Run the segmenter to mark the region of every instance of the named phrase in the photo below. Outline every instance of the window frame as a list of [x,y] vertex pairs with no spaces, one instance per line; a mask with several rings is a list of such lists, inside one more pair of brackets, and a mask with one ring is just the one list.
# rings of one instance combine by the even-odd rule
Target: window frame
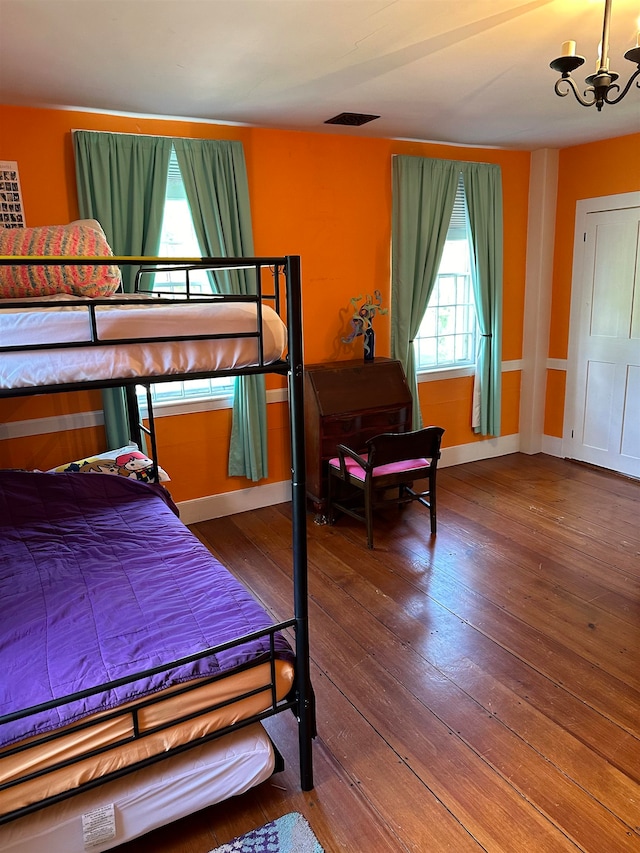
[[[160,257],[193,257],[202,255],[198,245],[191,212],[177,158],[173,145],[169,161],[159,252]],[[157,383],[151,387],[154,416],[185,414],[214,410],[232,408],[234,401],[234,393],[235,377],[226,377],[227,381],[221,391],[208,394],[199,394],[187,395],[173,399],[160,399],[154,389],[167,383]],[[170,233],[166,219],[167,215],[167,202],[178,201],[185,203],[191,226],[189,235],[191,239],[189,243],[182,242],[178,243],[169,239]],[[158,291],[165,291],[171,294],[179,292],[178,287],[170,281],[158,281]],[[140,408],[146,410],[146,391],[136,386],[136,392]],[[191,380],[175,380],[185,391],[185,385]],[[170,249],[171,245],[175,246],[175,253]],[[172,275],[169,273],[159,273],[159,275]],[[207,293],[213,292],[210,287]]]
[[[476,374],[477,352],[479,329],[473,282],[471,275],[471,266],[472,248],[468,220],[463,177],[460,173],[454,205],[448,229],[443,256],[434,286],[421,323],[422,327],[435,296],[440,296],[441,279],[451,276],[466,278],[464,286],[468,297],[466,301],[451,303],[449,307],[455,310],[459,307],[473,311],[473,321],[469,323],[465,330],[459,333],[454,330],[453,336],[473,334],[470,348],[473,354],[470,360],[446,362],[442,364],[428,365],[421,363],[419,355],[419,340],[433,338],[437,347],[440,336],[437,327],[437,314],[435,335],[424,335],[421,339],[419,330],[413,343],[416,368],[417,381],[426,381],[426,377],[431,377],[435,374],[446,374],[447,378]],[[457,271],[441,270],[447,254],[447,244],[455,241],[464,241],[467,247],[465,268],[463,272]],[[454,285],[457,299],[458,293],[458,281]]]

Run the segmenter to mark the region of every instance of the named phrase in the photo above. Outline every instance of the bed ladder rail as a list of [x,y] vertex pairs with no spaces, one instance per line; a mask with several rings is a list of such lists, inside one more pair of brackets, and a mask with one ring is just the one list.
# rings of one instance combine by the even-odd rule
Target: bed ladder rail
[[[148,427],[141,416],[137,393],[135,385],[128,385],[124,388],[129,426],[129,433],[131,441],[135,443],[142,452],[151,457],[153,463],[152,476],[155,482],[159,482],[158,460],[153,402],[150,383],[139,383],[145,388],[148,423]],[[147,447],[147,436],[151,447]]]

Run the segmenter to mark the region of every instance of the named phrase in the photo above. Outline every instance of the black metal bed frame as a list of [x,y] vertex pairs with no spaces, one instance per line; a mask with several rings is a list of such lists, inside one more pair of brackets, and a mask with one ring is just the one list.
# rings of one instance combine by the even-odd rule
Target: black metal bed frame
[[[285,280],[288,351],[284,359],[265,364],[263,353],[261,312],[257,310],[258,330],[244,335],[258,338],[258,363],[252,367],[213,372],[137,377],[0,390],[0,398],[77,390],[86,388],[125,387],[131,427],[139,444],[142,431],[150,436],[153,464],[158,465],[150,387],[153,383],[216,376],[276,373],[288,377],[291,448],[291,488],[293,567],[293,618],[188,657],[0,718],[0,725],[140,679],[242,644],[260,636],[269,636],[270,683],[258,690],[271,692],[271,701],[267,709],[242,721],[95,779],[80,786],[0,816],[0,825],[185,750],[289,709],[297,716],[300,784],[305,791],[313,788],[312,740],[315,736],[315,700],[310,675],[309,645],[303,383],[303,355],[300,257],[290,255],[281,257],[174,259],[137,257],[81,258],[25,257],[0,257],[0,264],[23,265],[77,265],[100,264],[135,265],[150,273],[176,268],[186,272],[187,284],[185,296],[191,302],[216,300],[260,303],[271,301],[279,315],[281,307],[281,273]],[[196,269],[225,270],[247,267],[255,268],[257,293],[251,296],[220,296],[194,297],[189,291],[189,272]],[[50,772],[195,717],[214,711],[228,703],[220,703],[154,728],[140,731],[137,721],[139,711],[168,697],[157,695],[144,698],[120,711],[116,709],[99,717],[98,724],[117,716],[132,716],[133,736],[0,786],[0,792],[24,780]],[[277,701],[275,691],[274,634],[288,629],[294,630],[295,672],[293,688],[285,699]],[[118,304],[118,297],[82,301],[90,315],[91,340],[73,343],[76,347],[130,344],[130,339],[100,341],[94,312],[97,306]],[[145,385],[149,410],[149,427],[139,418],[135,385]],[[144,337],[143,342],[230,338],[238,336],[220,334],[208,336]],[[2,750],[0,757],[36,746],[61,736],[54,732],[31,740],[29,745]],[[266,266],[273,270],[273,292],[263,293],[260,273]],[[54,307],[56,303],[39,303],[36,298],[25,301],[13,301],[11,307]],[[3,348],[0,340],[0,359],[3,352],[54,348],[50,344]],[[64,730],[65,735],[93,725],[90,720],[83,720]],[[225,677],[225,673],[196,681],[198,687]],[[170,692],[170,698],[195,689],[191,684]],[[263,666],[265,659],[259,659],[243,668]],[[153,303],[176,301],[159,297]],[[250,691],[232,702],[254,695]],[[55,348],[67,348],[70,344],[58,344]],[[127,298],[126,305],[138,301]]]

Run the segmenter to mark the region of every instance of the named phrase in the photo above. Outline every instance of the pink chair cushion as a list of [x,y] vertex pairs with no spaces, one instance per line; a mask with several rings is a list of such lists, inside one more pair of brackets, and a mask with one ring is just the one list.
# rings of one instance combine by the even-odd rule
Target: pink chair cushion
[[[430,466],[430,461],[424,457],[416,459],[404,460],[379,466],[373,469],[373,477],[391,474],[407,472]],[[365,480],[365,471],[357,462],[349,457],[345,457],[345,465],[348,473],[358,479]],[[340,461],[337,456],[329,460],[329,465],[340,470]],[[362,454],[362,458],[366,460],[368,458],[367,454]]]

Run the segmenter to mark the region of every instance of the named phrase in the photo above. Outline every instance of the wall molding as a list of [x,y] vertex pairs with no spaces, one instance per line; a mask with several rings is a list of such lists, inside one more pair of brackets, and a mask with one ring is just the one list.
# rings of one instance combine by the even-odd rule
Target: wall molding
[[[428,371],[418,372],[417,377],[418,384],[436,381],[442,381],[475,375],[475,365],[453,368],[446,368]],[[508,372],[522,370],[523,364],[521,359],[502,361],[501,368],[501,372]]]
[[0,440],[5,440],[75,430],[90,427],[99,426],[104,424],[103,412],[100,410],[27,420],[8,422],[0,424]]

